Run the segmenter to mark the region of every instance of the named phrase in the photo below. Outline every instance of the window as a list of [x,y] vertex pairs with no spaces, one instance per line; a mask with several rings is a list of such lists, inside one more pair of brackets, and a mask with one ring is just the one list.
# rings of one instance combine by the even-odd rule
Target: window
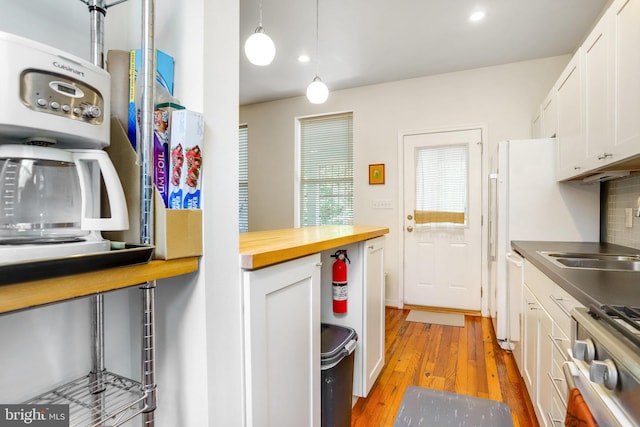
[[345,113],[300,119],[300,147],[299,220],[300,226],[332,225],[351,224],[353,216],[353,144],[352,113]]
[[248,232],[248,128],[245,124],[239,127],[239,232]]
[[419,149],[416,155],[416,202],[415,221],[418,226],[440,227],[465,226],[467,222],[468,196],[467,181],[468,145],[451,145]]

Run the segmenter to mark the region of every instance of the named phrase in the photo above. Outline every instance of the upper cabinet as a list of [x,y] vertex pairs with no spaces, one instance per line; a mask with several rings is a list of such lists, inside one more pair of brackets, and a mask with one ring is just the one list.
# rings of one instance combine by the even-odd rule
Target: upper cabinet
[[556,136],[557,130],[557,121],[556,98],[555,87],[553,87],[545,98],[542,104],[539,108],[532,124],[532,138],[548,138]]
[[541,106],[542,122],[541,126],[542,134],[541,136],[545,138],[550,138],[556,136],[557,132],[557,126],[558,122],[556,100],[556,88],[554,86],[545,98]]
[[560,179],[565,179],[578,174],[585,170],[586,166],[585,134],[584,123],[585,123],[583,86],[583,71],[581,49],[575,54],[561,75],[555,87],[557,116],[557,174]]
[[614,148],[620,158],[638,154],[640,147],[640,31],[640,0],[618,0],[613,3],[609,11],[612,31],[612,53],[611,68],[613,92],[614,120]]
[[[615,0],[608,9],[571,60],[554,86],[555,99],[545,98],[536,117],[538,134],[533,136],[550,137],[555,133],[558,145],[557,176],[560,181],[584,177],[602,171],[637,169],[640,163],[640,74],[640,0]],[[545,121],[545,109],[550,109],[548,116],[555,114],[557,121]]]
[[584,146],[586,157],[586,170],[596,168],[601,165],[602,161],[612,157],[613,138],[612,129],[612,119],[613,105],[611,101],[610,78],[610,48],[611,33],[609,24],[610,20],[605,17],[598,24],[586,40],[581,51],[583,68],[584,84],[584,96],[585,124]]

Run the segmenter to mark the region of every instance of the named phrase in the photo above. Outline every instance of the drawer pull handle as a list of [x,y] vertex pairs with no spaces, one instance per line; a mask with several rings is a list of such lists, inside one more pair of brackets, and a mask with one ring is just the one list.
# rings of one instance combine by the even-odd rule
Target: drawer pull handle
[[569,317],[571,317],[571,315],[569,311],[561,304],[561,301],[566,301],[569,299],[560,297],[554,297],[553,295],[549,295],[550,299],[560,308],[563,313]]

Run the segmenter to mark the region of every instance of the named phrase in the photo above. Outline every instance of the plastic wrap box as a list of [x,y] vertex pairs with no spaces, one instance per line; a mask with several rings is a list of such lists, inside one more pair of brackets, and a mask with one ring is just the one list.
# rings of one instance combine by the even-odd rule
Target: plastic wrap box
[[176,110],[171,113],[171,125],[169,142],[170,167],[168,191],[169,193],[167,206],[174,208],[201,208],[201,181],[200,176],[202,161],[202,151],[204,127],[203,114],[188,110]]
[[[154,206],[155,236],[155,244],[154,259],[171,259],[202,255],[202,211],[198,209],[166,209],[160,195],[156,189]],[[136,154],[128,139],[126,131],[117,118],[111,118],[111,144],[106,150],[109,154],[121,180],[127,201],[130,230],[114,232],[102,232],[103,236],[109,240],[136,243],[140,241],[140,183],[139,168],[136,164]]]

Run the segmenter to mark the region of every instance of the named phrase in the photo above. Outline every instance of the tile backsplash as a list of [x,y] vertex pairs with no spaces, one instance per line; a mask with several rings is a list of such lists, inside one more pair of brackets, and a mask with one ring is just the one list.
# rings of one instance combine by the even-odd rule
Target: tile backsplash
[[[636,217],[640,195],[640,172],[633,172],[629,176],[612,180],[606,183],[607,189],[602,193],[606,200],[604,201],[606,208],[606,227],[605,234],[607,243],[612,243],[634,248],[640,250],[640,218]],[[633,208],[633,226],[630,228],[625,227],[625,208]]]

